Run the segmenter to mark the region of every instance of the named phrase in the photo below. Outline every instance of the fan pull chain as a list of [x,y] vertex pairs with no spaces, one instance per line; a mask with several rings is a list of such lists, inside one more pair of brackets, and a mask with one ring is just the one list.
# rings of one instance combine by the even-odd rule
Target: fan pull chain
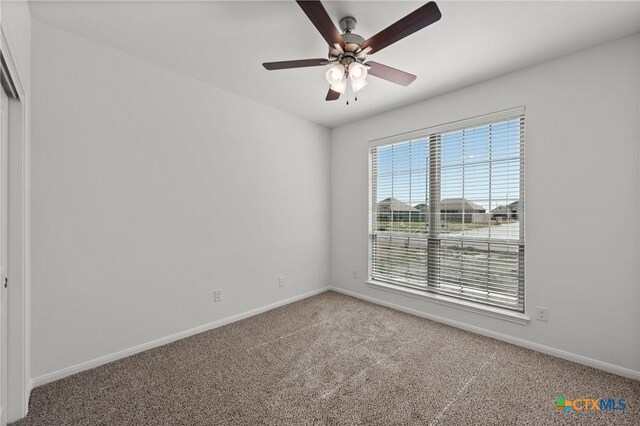
[[[347,99],[346,100],[346,105],[349,105],[349,86],[347,83],[346,91],[345,89]],[[358,99],[357,95],[357,93],[355,90],[354,92],[354,101],[358,102],[357,101]]]
[[346,104],[348,107],[349,103],[349,78],[348,67],[346,67],[345,78],[346,88],[345,86],[346,98]]

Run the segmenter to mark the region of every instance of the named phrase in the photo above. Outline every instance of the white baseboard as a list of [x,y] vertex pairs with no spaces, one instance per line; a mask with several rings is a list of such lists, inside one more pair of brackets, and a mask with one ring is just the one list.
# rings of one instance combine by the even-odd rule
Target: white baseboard
[[327,289],[406,313],[448,325],[474,333],[499,340],[549,355],[553,356],[601,370],[614,374],[636,380],[640,380],[640,371],[637,371],[600,361],[551,347],[496,332],[420,311],[354,292],[337,287],[332,286]]
[[84,371],[154,348],[160,346],[197,334],[210,330],[244,319],[324,292],[329,290],[329,287],[324,287],[313,291],[308,292],[280,301],[251,310],[183,331],[101,357],[33,378],[31,384],[31,389],[69,376]]

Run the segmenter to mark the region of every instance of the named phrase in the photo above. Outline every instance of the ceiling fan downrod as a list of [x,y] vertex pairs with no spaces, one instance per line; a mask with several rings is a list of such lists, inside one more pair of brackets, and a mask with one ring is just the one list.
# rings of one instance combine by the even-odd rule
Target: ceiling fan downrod
[[357,25],[357,21],[354,17],[350,16],[345,16],[347,17],[343,17],[339,22],[339,25],[343,33],[350,34],[355,30]]

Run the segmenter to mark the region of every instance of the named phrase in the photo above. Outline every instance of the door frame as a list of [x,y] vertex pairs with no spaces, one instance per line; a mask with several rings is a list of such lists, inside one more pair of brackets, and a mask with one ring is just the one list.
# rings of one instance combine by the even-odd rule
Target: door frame
[[31,278],[30,191],[30,97],[23,83],[25,76],[21,76],[16,65],[3,28],[0,25],[0,52],[12,81],[17,100],[10,97],[9,104],[8,177],[9,181],[8,194],[8,256],[7,275],[9,280],[7,296],[8,316],[8,381],[7,408],[7,420],[11,422],[23,417],[27,414],[30,393],[32,389],[31,370]]

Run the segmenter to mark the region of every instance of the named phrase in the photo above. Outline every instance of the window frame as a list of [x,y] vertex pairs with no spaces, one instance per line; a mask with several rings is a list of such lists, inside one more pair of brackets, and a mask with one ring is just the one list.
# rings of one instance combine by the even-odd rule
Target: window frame
[[[431,146],[431,138],[436,137],[440,139],[443,133],[462,130],[517,118],[525,122],[525,106],[505,110],[399,134],[370,141],[368,147],[369,178],[368,183],[369,209],[368,213],[368,277],[367,284],[380,289],[408,295],[459,308],[465,310],[505,319],[525,325],[530,319],[525,313],[526,309],[525,258],[524,252],[525,248],[525,171],[526,127],[522,129],[520,137],[519,170],[519,238],[521,246],[519,250],[518,258],[521,263],[518,273],[522,288],[522,308],[518,309],[477,301],[440,293],[429,288],[425,289],[373,277],[373,244],[375,220],[374,216],[377,202],[373,189],[375,184],[373,174],[374,168],[372,150],[374,148],[415,140],[426,139],[429,147]],[[427,191],[431,191],[431,177],[427,185]],[[438,164],[437,174],[440,175],[442,165]],[[433,171],[429,170],[429,176]],[[431,286],[427,281],[427,287]]]

